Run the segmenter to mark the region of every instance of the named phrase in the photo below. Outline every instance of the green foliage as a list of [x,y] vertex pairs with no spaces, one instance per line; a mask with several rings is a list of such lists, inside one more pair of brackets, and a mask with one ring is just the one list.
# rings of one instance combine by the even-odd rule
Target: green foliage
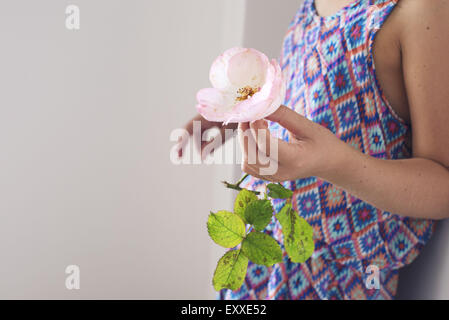
[[248,262],[248,258],[242,254],[241,250],[230,250],[219,260],[213,277],[213,285],[215,290],[218,291],[224,288],[235,290],[239,289],[243,283],[247,270]]
[[[313,235],[313,228],[293,210],[289,200],[293,193],[279,184],[268,184],[267,188],[268,192],[263,194],[263,200],[256,197],[259,192],[242,189],[240,185],[246,175],[235,185],[224,181],[225,187],[239,191],[234,204],[234,213],[226,211],[220,211],[216,213],[210,213],[207,223],[208,233],[214,242],[226,248],[233,248],[240,245],[240,248],[228,251],[218,262],[213,278],[214,289],[218,291],[225,288],[237,291],[243,283],[247,270],[249,260],[256,264],[270,266],[282,262],[283,252],[278,242],[273,238],[263,232],[273,217],[273,208],[268,197],[275,199],[287,199],[285,206],[275,217],[280,222],[284,238],[284,247],[291,261],[298,263],[303,263],[311,256],[314,250]],[[245,224],[251,225],[253,228],[246,228]]]
[[271,220],[273,216],[273,209],[270,200],[256,200],[249,203],[244,211],[244,215],[246,222],[254,226],[254,230],[261,231],[268,225]]
[[306,220],[300,217],[292,208],[291,204],[288,202],[276,216],[281,225],[284,238],[284,247],[292,262],[303,263],[312,255],[314,250],[313,233],[313,228],[308,224]]
[[246,189],[242,189],[238,194],[234,204],[234,213],[238,215],[245,223],[248,223],[245,218],[245,210],[248,205],[252,202],[258,200],[258,197],[252,192]]
[[226,248],[231,248],[237,245],[242,241],[245,236],[245,225],[239,216],[227,211],[220,211],[215,214],[211,212],[208,219],[207,226],[209,235],[215,243],[222,246]]
[[267,189],[269,190],[268,195],[270,198],[277,199],[288,199],[292,197],[293,193],[291,190],[287,189],[280,184],[277,184],[271,183],[267,185]]
[[282,260],[282,252],[281,248],[277,242],[273,238],[266,234],[258,231],[254,231],[249,233],[242,243],[241,249],[245,256],[246,256],[254,263],[263,265],[267,266],[271,266],[276,263],[280,263]]

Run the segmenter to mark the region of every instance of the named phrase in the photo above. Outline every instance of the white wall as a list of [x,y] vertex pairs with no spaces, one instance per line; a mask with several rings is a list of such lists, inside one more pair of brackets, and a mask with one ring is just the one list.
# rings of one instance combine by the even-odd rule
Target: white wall
[[[171,130],[180,126],[195,113],[195,92],[208,84],[208,70],[213,59],[227,47],[241,45],[245,2],[238,0],[95,0],[27,0],[10,0],[0,2],[0,276],[0,298],[138,298],[214,298],[211,279],[216,260],[223,252],[208,238],[205,225],[209,211],[231,205],[231,194],[221,188],[218,181],[232,178],[233,167],[175,166],[170,162],[169,153],[174,144],[168,140]],[[68,3],[79,5],[81,12],[81,30],[69,32],[65,27],[65,8]],[[70,263],[81,267],[81,289],[69,291],[65,287],[65,269]]]
[[278,57],[281,51],[283,39],[289,25],[295,14],[304,0],[284,0],[280,1],[268,0],[247,0],[247,6],[245,24],[244,42],[245,46],[257,48],[272,58]]
[[[234,178],[240,174],[235,166],[174,166],[168,158],[172,144],[168,138],[172,129],[182,126],[186,119],[194,115],[195,91],[209,85],[207,77],[210,64],[217,54],[229,47],[242,44],[259,49],[274,58],[279,55],[284,31],[302,1],[242,0],[71,0],[6,0],[0,2],[0,228],[0,298],[125,298],[214,298],[210,282],[216,261],[224,251],[209,240],[205,227],[208,211],[230,208],[234,193],[223,189],[217,181]],[[446,267],[446,223],[421,258],[401,274],[400,295],[407,297],[448,298]],[[65,8],[68,3],[80,5],[81,13],[81,30],[75,32],[65,29]],[[81,269],[81,290],[70,291],[65,288],[65,266],[76,263]]]

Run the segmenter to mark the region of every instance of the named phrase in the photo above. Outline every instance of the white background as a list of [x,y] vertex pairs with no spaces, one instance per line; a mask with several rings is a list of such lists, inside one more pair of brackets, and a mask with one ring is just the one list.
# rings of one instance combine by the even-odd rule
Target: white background
[[[220,187],[219,180],[232,180],[239,174],[237,166],[175,166],[170,162],[169,153],[174,144],[169,141],[170,132],[195,114],[195,93],[200,88],[209,86],[208,75],[210,64],[217,55],[229,47],[242,45],[259,49],[276,58],[280,51],[283,34],[301,2],[294,0],[72,0],[3,0],[0,4],[0,298],[56,298],[60,299],[93,298],[151,299],[214,298],[211,280],[216,261],[224,251],[207,237],[206,222],[209,210],[230,209],[235,193]],[[443,274],[449,263],[446,232],[439,235],[425,257],[406,273],[402,291],[410,297],[448,298],[447,277]],[[65,9],[68,4],[78,5],[81,12],[81,30],[72,32],[65,28]],[[81,289],[69,291],[65,287],[65,269],[70,263],[81,267]]]

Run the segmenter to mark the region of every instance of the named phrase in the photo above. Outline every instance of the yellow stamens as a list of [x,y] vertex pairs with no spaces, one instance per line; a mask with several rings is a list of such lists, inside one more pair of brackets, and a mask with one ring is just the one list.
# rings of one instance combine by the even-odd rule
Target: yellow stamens
[[236,98],[236,102],[244,101],[245,100],[249,98],[259,91],[260,91],[260,88],[254,88],[249,86],[245,86],[245,87],[238,89],[237,92],[240,95]]

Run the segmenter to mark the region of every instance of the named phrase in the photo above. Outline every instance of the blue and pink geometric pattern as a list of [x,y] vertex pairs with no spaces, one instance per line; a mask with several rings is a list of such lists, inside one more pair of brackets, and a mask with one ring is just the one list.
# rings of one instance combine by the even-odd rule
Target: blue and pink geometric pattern
[[[399,268],[412,262],[432,235],[435,223],[431,220],[409,218],[380,210],[337,187],[316,177],[287,182],[283,185],[293,191],[292,203],[295,210],[310,223],[314,230],[315,252],[306,263],[300,264],[290,262],[284,250],[284,262],[269,268],[251,263],[243,286],[238,291],[224,290],[220,292],[220,299],[392,299],[396,292]],[[309,119],[326,127],[342,140],[366,154],[383,159],[398,159],[410,157],[410,128],[393,110],[384,96],[375,73],[372,50],[375,36],[399,0],[356,0],[330,17],[319,17],[314,6],[314,0],[306,0],[292,21],[285,37],[280,62],[287,81],[287,93],[284,104]],[[380,271],[380,289],[367,289],[365,283],[368,275],[365,270],[371,265],[377,266]],[[280,226],[274,219],[266,231],[280,243],[283,250],[283,238]],[[249,176],[244,182],[245,187],[255,190],[264,190],[265,182]],[[270,123],[270,129],[274,135],[287,140],[287,131],[275,123]],[[276,213],[285,205],[280,199],[273,202]]]

